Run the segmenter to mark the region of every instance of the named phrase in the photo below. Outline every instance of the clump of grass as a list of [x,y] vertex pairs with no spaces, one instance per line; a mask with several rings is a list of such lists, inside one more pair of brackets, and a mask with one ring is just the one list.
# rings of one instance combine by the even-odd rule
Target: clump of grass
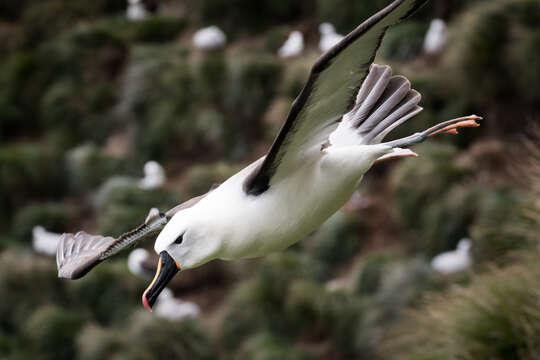
[[[143,222],[152,207],[156,207],[161,210],[165,211],[177,204],[175,196],[172,192],[162,189],[144,190],[139,188],[135,183],[119,181],[117,185],[113,184],[106,191],[102,191],[102,195],[98,205],[99,209],[99,215],[98,219],[99,229],[101,233],[113,236],[117,236],[137,226]],[[108,183],[112,182],[116,179],[112,178]],[[103,187],[107,188],[107,182]]]
[[[451,42],[455,45],[450,47],[447,59],[448,69],[442,74],[446,85],[459,86],[461,94],[475,104],[482,106],[499,102],[506,104],[517,99],[521,102],[534,102],[539,100],[540,74],[537,70],[540,59],[537,49],[540,39],[536,26],[540,21],[540,4],[535,0],[498,0],[486,2],[480,2],[466,11],[454,26]],[[512,68],[516,71],[507,71]],[[499,56],[494,54],[504,54]]]
[[82,313],[63,309],[63,308],[51,305],[46,305],[37,309],[25,323],[24,328],[30,342],[30,346],[40,358],[56,360],[57,359],[73,359],[75,356],[75,351],[74,340],[85,319]]
[[91,324],[85,326],[78,336],[76,341],[78,358],[85,360],[94,360],[107,358],[116,359],[129,359],[172,358],[182,360],[192,359],[197,360],[206,360],[215,359],[216,354],[212,344],[199,324],[194,321],[188,320],[179,323],[157,318],[143,310],[139,310],[132,313],[120,326],[110,327],[102,327]]
[[288,341],[273,334],[265,332],[256,334],[247,340],[243,346],[238,350],[237,354],[238,358],[242,358],[256,360],[271,360],[275,359],[292,360],[310,360],[315,358],[308,353],[309,352],[297,349]]
[[17,213],[12,224],[12,231],[13,235],[24,243],[29,244],[31,243],[33,226],[44,226],[47,230],[55,232],[63,232],[68,230],[68,225],[71,219],[71,217],[67,208],[59,204],[51,203],[47,203],[45,204],[33,204],[20,209]]
[[432,143],[419,146],[416,150],[423,155],[422,161],[406,160],[393,169],[390,180],[396,205],[403,223],[411,232],[411,242],[414,247],[427,250],[430,255],[449,249],[461,238],[467,235],[467,228],[471,220],[471,206],[474,210],[474,203],[470,203],[472,194],[465,188],[451,188],[460,181],[464,181],[470,172],[470,168],[456,163],[455,158],[459,152],[453,145]]
[[389,359],[435,359],[439,360],[450,359],[536,359],[540,345],[540,294],[537,290],[540,286],[540,267],[536,258],[538,254],[517,256],[518,264],[475,277],[467,288],[454,288],[443,294],[430,299],[424,308],[411,312],[395,333],[389,336],[384,351]]
[[389,30],[381,47],[381,55],[388,60],[403,61],[407,61],[412,59],[421,53],[425,34],[428,28],[426,24],[419,22],[414,22],[410,21]]
[[301,243],[303,251],[326,268],[326,277],[331,276],[331,269],[336,266],[345,263],[353,257],[358,249],[360,241],[357,235],[363,229],[359,229],[358,220],[356,216],[350,213],[341,212],[337,212],[324,223],[312,236]]

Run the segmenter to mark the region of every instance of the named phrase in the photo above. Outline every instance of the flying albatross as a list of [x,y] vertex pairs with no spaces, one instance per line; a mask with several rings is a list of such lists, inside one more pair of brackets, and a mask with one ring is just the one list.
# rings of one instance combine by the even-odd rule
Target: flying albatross
[[341,207],[355,191],[363,176],[375,162],[396,157],[417,156],[408,147],[436,134],[457,132],[457,128],[478,126],[477,120],[482,119],[474,115],[442,122],[424,131],[389,142],[382,142],[386,135],[396,127],[419,113],[420,94],[411,88],[409,81],[403,76],[393,76],[390,67],[373,64],[376,52],[387,29],[417,11],[428,0],[397,0],[364,22],[319,58],[313,67],[309,78],[302,91],[293,103],[285,122],[267,154],[204,195],[194,198],[163,213],[153,208],[143,224],[117,238],[92,235],[82,232],[62,235],[57,251],[58,277],[74,279],[84,275],[97,264],[147,236],[159,232],[154,247],[160,258],[154,278],[141,297],[144,305],[149,311],[159,294],[178,271],[196,267],[216,258],[227,260],[258,257],[286,248],[311,232]]

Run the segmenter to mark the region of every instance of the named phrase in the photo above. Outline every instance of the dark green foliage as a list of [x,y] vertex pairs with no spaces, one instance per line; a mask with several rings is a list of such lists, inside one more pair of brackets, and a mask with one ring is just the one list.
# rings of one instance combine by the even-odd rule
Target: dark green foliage
[[36,108],[34,96],[39,96],[39,83],[34,75],[36,71],[36,56],[25,52],[19,52],[5,58],[0,63],[5,70],[0,75],[0,138],[4,139],[11,135],[24,131],[31,134],[36,132],[37,128],[39,129],[39,121],[30,115]]
[[160,43],[173,41],[186,26],[186,20],[183,18],[155,16],[151,16],[139,21],[131,21],[124,18],[120,19],[115,19],[106,25],[109,30],[113,31],[127,41],[133,42],[152,43]]
[[504,270],[496,270],[492,273],[476,276],[468,287],[453,289],[429,301],[424,309],[410,314],[407,321],[388,337],[385,353],[389,359],[476,359],[480,360],[497,359],[535,359],[538,353],[540,334],[540,318],[538,310],[539,299],[537,289],[539,285],[539,268],[537,258],[538,253],[520,256],[519,264]]
[[66,134],[64,146],[73,146],[81,140],[90,140],[100,144],[105,142],[107,136],[114,127],[112,117],[106,112],[116,103],[116,90],[112,82],[117,75],[127,56],[127,48],[123,41],[112,33],[100,28],[86,27],[81,27],[61,37],[50,45],[43,48],[40,54],[40,60],[48,71],[47,88],[44,92],[39,104],[40,108],[40,114],[44,126],[53,127],[58,131]]
[[184,177],[184,192],[187,197],[194,197],[208,192],[212,186],[221,183],[240,170],[241,166],[230,165],[223,163],[215,163],[217,164],[201,165],[194,166],[188,169]]
[[478,262],[503,260],[505,254],[512,250],[534,246],[537,239],[525,232],[530,225],[530,221],[526,221],[524,212],[530,200],[525,199],[524,195],[508,188],[495,188],[493,189],[484,189],[477,203],[478,211],[477,219],[471,229],[471,235],[474,240],[474,245],[472,249],[473,258]]
[[457,151],[454,147],[446,144],[438,144],[432,143],[419,146],[414,150],[423,156],[422,162],[415,159],[403,161],[395,168],[392,177],[394,199],[404,225],[412,231],[412,237],[413,244],[427,250],[432,255],[454,247],[458,240],[467,235],[467,228],[471,221],[471,213],[466,209],[474,209],[474,199],[467,189],[456,188],[450,191],[451,186],[462,181],[471,170],[466,167],[459,165],[454,161]]
[[264,0],[256,2],[245,0],[204,0],[196,2],[195,10],[201,22],[205,25],[211,25],[216,24],[223,28],[228,35],[235,35],[241,33],[255,33],[278,23],[289,21],[295,21],[300,16],[310,11],[312,4],[306,1],[282,1]]
[[[290,252],[278,254],[265,260],[254,278],[239,285],[231,295],[228,301],[227,313],[224,319],[222,332],[225,343],[228,348],[233,349],[256,331],[264,329],[283,335],[290,335],[298,331],[298,327],[292,319],[287,320],[285,309],[288,299],[287,294],[294,279],[308,275],[309,271],[301,257]],[[306,319],[302,321],[302,327],[314,319]]]
[[52,305],[39,307],[26,322],[24,326],[26,334],[30,341],[30,346],[39,354],[39,358],[56,360],[67,359],[73,359],[75,356],[75,351],[74,340],[78,331],[83,324],[84,319],[80,312],[69,311]]
[[[335,266],[343,265],[346,261],[350,260],[358,248],[359,244],[359,240],[358,233],[363,231],[359,229],[359,227],[356,216],[354,214],[342,212],[337,212],[321,226],[309,240],[302,243],[307,253],[315,260],[320,262],[330,269]],[[327,276],[330,276],[330,270]]]
[[31,243],[33,226],[43,226],[46,230],[56,232],[63,232],[67,230],[70,219],[70,215],[68,209],[64,206],[52,203],[46,204],[35,204],[27,206],[18,210],[13,221],[12,230],[13,235],[24,243],[29,244]]
[[207,359],[210,360],[215,358],[214,349],[207,336],[196,322],[187,320],[179,324],[162,319],[157,319],[146,311],[140,310],[139,312],[135,312],[130,320],[127,333],[127,337],[139,345],[134,348],[130,344],[131,350],[128,352],[135,356],[149,359],[154,358],[188,360],[194,359],[199,360]]
[[7,250],[0,253],[0,293],[6,297],[6,301],[0,302],[0,332],[11,333],[14,337],[21,336],[21,326],[38,307],[45,303],[63,304],[65,293],[57,277],[56,266],[53,261],[18,252]]
[[381,253],[379,254],[374,254],[363,260],[356,274],[354,281],[354,291],[359,295],[363,296],[375,294],[381,287],[384,273],[388,270],[387,267],[396,258],[390,253]]
[[424,38],[428,28],[424,23],[409,21],[405,23],[390,29],[389,29],[382,44],[380,53],[385,59],[399,61],[407,61],[413,59],[421,53],[423,45]]
[[154,317],[146,312],[136,311],[118,327],[104,328],[93,325],[85,327],[78,337],[77,342],[80,359],[85,360],[94,360],[107,358],[122,359],[193,359],[198,360],[215,358],[214,350],[209,340],[197,323],[188,320],[181,323],[175,323]]
[[98,219],[99,229],[101,233],[113,236],[118,236],[125,232],[134,228],[143,222],[152,207],[156,207],[162,211],[166,211],[178,203],[174,194],[168,191],[160,189],[150,190],[142,190],[136,184],[128,182],[115,182],[114,178],[104,185],[97,200],[99,215]]
[[226,87],[229,81],[228,77],[229,67],[226,58],[223,53],[217,52],[212,52],[214,53],[205,54],[200,63],[199,70],[199,74],[201,85],[201,96],[208,102],[218,106],[223,106],[223,99],[226,94]]
[[255,139],[261,138],[263,132],[262,117],[277,92],[283,70],[282,64],[273,57],[262,55],[237,59],[237,64],[232,70],[231,81],[225,101],[227,112],[232,115],[228,118],[230,129],[233,133],[244,132],[244,137],[235,139],[234,147],[227,151],[234,157],[239,157],[249,149]]
[[0,194],[0,204],[1,214],[0,221],[7,219],[13,214],[15,208],[22,206],[31,199],[50,199],[63,193],[64,189],[63,173],[64,169],[61,161],[56,153],[50,149],[35,145],[19,144],[5,146],[0,148],[0,187],[2,191]]
[[464,15],[456,26],[452,41],[455,45],[450,48],[451,52],[448,58],[449,71],[445,72],[443,81],[457,89],[458,83],[460,91],[464,91],[463,95],[475,104],[481,105],[501,101],[505,104],[516,96],[524,102],[537,102],[540,98],[538,87],[540,76],[538,69],[538,54],[537,47],[539,40],[537,26],[540,21],[540,4],[535,0],[496,0],[498,1],[481,2]]
[[285,340],[269,333],[259,333],[248,339],[244,345],[238,350],[238,359],[267,360],[281,359],[286,360],[307,360],[314,359],[314,357],[305,351],[297,349]]
[[385,0],[365,1],[355,1],[341,0],[337,1],[333,0],[318,0],[317,2],[318,16],[319,22],[331,22],[336,28],[337,32],[346,33],[350,32],[365,20],[380,10],[387,6],[389,2]]
[[77,281],[69,282],[67,290],[72,299],[74,308],[84,308],[89,309],[95,320],[102,324],[106,325],[117,322],[122,323],[132,311],[132,307],[140,305],[140,295],[144,289],[144,284],[142,281],[130,274],[124,261],[119,261],[96,267],[93,271],[83,278]]
[[79,193],[94,189],[112,176],[124,173],[126,166],[124,160],[119,158],[108,156],[99,151],[97,147],[90,144],[85,144],[70,150],[66,155],[66,165],[70,190],[76,193]]
[[132,139],[132,152],[138,163],[151,159],[160,161],[166,158],[173,158],[180,153],[187,154],[202,146],[207,146],[211,150],[213,142],[212,131],[208,132],[208,127],[219,132],[225,124],[221,123],[202,124],[197,121],[197,113],[192,110],[198,104],[197,100],[198,90],[196,80],[186,60],[183,49],[168,45],[147,47],[137,49],[126,74],[120,106],[124,115],[124,121],[130,121],[135,118],[135,129]]

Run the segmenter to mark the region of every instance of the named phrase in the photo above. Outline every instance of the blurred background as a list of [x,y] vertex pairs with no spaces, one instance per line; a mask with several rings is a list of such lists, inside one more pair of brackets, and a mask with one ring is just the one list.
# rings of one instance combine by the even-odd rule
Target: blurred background
[[391,0],[162,0],[3,0],[0,4],[0,316],[0,359],[303,359],[540,359],[540,132],[537,127],[540,111],[540,0],[433,0],[411,19],[387,32],[376,62],[391,65],[395,74],[404,74],[422,94],[424,111],[390,135],[398,138],[441,121],[472,113],[484,116],[481,128],[463,130],[459,136],[444,136],[414,148],[420,157],[375,165],[348,204],[312,235],[285,251],[260,259],[228,263],[216,261],[177,276],[154,313],[145,312],[139,298],[149,281],[146,268],[156,266],[152,240],[144,244],[150,252],[124,253],[76,281],[58,280],[53,252],[59,233],[82,230],[116,236],[141,223],[152,205],[162,210],[206,191],[266,152],[322,49],[388,4]]

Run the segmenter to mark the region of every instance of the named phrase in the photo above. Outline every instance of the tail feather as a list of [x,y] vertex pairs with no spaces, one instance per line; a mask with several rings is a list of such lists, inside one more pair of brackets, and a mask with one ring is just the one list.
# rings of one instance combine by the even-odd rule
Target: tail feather
[[421,96],[418,92],[412,89],[409,80],[402,76],[392,76],[392,71],[390,67],[373,64],[356,97],[356,103],[352,110],[344,117],[342,126],[347,126],[350,131],[356,131],[360,144],[372,144],[381,142],[388,133],[396,127],[421,112],[422,108],[418,106]]

